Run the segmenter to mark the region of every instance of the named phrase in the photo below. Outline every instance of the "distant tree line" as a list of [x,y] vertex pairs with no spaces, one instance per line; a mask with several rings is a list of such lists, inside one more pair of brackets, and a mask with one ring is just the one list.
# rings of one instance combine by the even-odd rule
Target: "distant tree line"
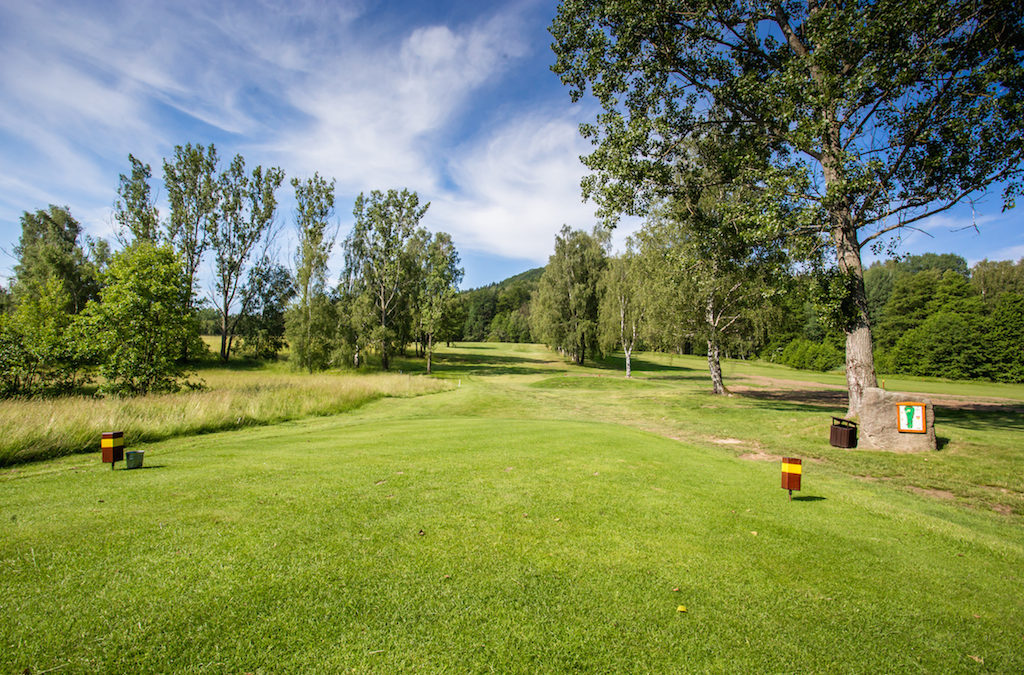
[[[545,343],[576,364],[617,351],[624,355],[627,376],[631,371],[631,355],[638,350],[707,355],[713,392],[724,393],[720,357],[758,358],[803,369],[826,371],[843,367],[845,335],[829,315],[827,278],[781,257],[778,248],[746,247],[739,241],[715,241],[701,236],[691,211],[668,205],[658,209],[619,255],[609,255],[606,231],[586,232],[564,228],[555,238],[555,249],[534,290],[528,309],[531,339]],[[1024,383],[1024,261],[981,261],[970,268],[962,257],[952,254],[924,254],[873,263],[864,273],[880,372],[886,373]],[[500,284],[464,294],[484,313],[502,293]],[[466,340],[494,334],[485,328]]]
[[[435,341],[452,339],[458,285],[463,274],[450,235],[429,232],[419,225],[429,206],[408,190],[373,191],[356,198],[354,231],[344,240],[345,268],[332,286],[327,263],[338,231],[330,225],[334,210],[334,183],[319,176],[291,180],[297,206],[294,221],[298,242],[292,268],[275,259],[274,246],[279,231],[278,196],[285,174],[277,167],[248,169],[240,154],[222,169],[214,145],[175,146],[173,157],[163,161],[164,184],[170,214],[162,220],[153,196],[151,167],[129,154],[130,171],[120,176],[114,208],[119,250],[114,251],[108,242],[87,237],[66,206],[23,213],[10,288],[0,290],[0,397],[64,394],[95,385],[104,393],[131,394],[174,390],[188,385],[188,365],[207,351],[200,334],[220,335],[219,358],[226,362],[237,351],[259,358],[275,358],[287,343],[294,366],[311,372],[334,366],[360,367],[370,356],[387,369],[392,357],[413,345],[429,366]],[[202,264],[211,263],[212,282],[204,295],[197,288]]]

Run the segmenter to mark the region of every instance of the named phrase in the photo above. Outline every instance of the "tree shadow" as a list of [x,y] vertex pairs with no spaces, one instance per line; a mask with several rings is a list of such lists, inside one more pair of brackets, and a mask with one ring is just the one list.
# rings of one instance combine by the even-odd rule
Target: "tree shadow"
[[[436,374],[455,375],[493,376],[502,375],[534,375],[566,372],[564,368],[552,364],[552,361],[524,356],[509,356],[490,353],[476,354],[443,353],[434,355],[432,362],[432,372]],[[404,357],[396,360],[396,364],[405,372],[423,373],[426,369],[426,361],[421,358]]]
[[799,390],[795,389],[746,389],[734,393],[739,396],[762,401],[769,401],[775,403],[781,402],[800,405],[802,409],[808,410],[817,409],[846,409],[848,405],[848,395],[846,391],[838,390],[814,389]]
[[264,369],[269,363],[275,363],[278,361],[267,361],[242,357],[222,361],[218,358],[193,361],[186,364],[186,368],[197,372],[201,372],[209,370],[225,370],[243,372],[249,372]]
[[1002,404],[985,403],[981,402],[964,404],[958,404],[954,407],[940,403],[935,405],[936,416],[935,425],[948,424],[973,430],[1009,430],[1024,431],[1024,406],[1018,403]]
[[[632,357],[630,362],[632,374],[672,372],[682,372],[700,374],[704,373],[704,369],[696,369],[686,366],[659,363],[639,357]],[[602,370],[616,370],[625,373],[625,356],[613,355],[587,362],[587,365]]]

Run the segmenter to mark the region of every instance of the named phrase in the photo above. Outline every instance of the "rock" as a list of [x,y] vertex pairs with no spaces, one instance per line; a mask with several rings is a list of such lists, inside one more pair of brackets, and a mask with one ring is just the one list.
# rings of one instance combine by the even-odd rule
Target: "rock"
[[[858,448],[902,452],[917,452],[937,449],[934,427],[934,410],[931,400],[916,394],[891,392],[878,388],[866,388],[863,393],[862,403],[859,420],[858,441]],[[906,402],[924,403],[925,409],[925,433],[899,432],[898,404]]]

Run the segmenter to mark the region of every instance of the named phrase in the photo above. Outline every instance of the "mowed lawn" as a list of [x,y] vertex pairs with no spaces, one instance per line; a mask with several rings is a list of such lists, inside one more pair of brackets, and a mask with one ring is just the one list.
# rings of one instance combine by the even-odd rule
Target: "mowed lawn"
[[[827,402],[757,396],[711,397],[698,359],[645,356],[630,382],[611,366],[576,369],[537,346],[464,345],[440,355],[438,372],[453,388],[414,398],[387,398],[339,415],[145,444],[145,470],[112,472],[94,453],[0,470],[0,672],[459,672],[1024,672],[1024,521],[1020,507],[1024,456],[1013,402],[939,415],[943,450],[926,456],[839,450],[827,446],[829,416],[843,411]],[[804,488],[791,503],[780,485],[779,453],[805,457]],[[745,381],[754,394],[764,373],[803,377],[793,371],[729,363],[727,384]],[[976,394],[1024,398],[1013,388]]]

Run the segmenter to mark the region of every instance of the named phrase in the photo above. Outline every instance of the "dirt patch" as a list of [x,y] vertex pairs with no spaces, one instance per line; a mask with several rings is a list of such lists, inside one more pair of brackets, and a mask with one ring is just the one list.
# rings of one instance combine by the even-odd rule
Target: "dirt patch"
[[934,498],[945,500],[954,500],[957,496],[952,492],[944,490],[923,488],[910,485],[909,488],[914,493]]
[[721,445],[740,445],[744,443],[742,440],[733,438],[711,438],[711,442]]
[[1013,515],[1013,509],[1011,506],[1004,504],[996,504],[992,506],[993,510],[1003,515],[1009,516]]
[[746,453],[739,455],[739,459],[750,461],[767,461],[778,462],[782,460],[782,456],[761,452],[756,452],[752,453]]

